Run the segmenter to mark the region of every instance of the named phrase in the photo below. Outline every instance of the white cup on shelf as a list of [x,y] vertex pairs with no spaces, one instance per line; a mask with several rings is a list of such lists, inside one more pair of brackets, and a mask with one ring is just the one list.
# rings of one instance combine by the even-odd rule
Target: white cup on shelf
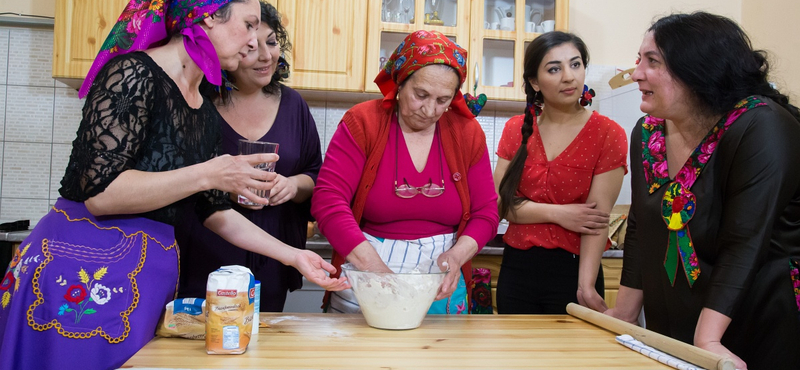
[[541,24],[543,32],[549,32],[554,31],[555,23],[555,21],[553,20],[544,20]]
[[515,18],[511,17],[505,17],[507,18],[502,18],[500,21],[500,29],[504,31],[513,31],[515,28]]
[[536,31],[536,23],[534,22],[526,22],[525,25],[525,31],[529,33],[532,33]]

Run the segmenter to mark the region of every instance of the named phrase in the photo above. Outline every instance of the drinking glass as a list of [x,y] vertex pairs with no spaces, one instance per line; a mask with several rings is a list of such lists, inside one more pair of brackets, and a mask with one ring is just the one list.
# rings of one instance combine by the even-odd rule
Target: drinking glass
[[[265,142],[252,140],[240,139],[239,142],[239,154],[243,155],[263,153],[278,153],[279,144],[277,143]],[[274,172],[276,162],[270,162],[268,163],[260,163],[254,166],[255,168],[270,172]],[[238,197],[238,203],[244,205],[260,205],[239,194]],[[265,198],[269,198],[269,190],[261,190],[250,188],[251,191],[260,197]]]

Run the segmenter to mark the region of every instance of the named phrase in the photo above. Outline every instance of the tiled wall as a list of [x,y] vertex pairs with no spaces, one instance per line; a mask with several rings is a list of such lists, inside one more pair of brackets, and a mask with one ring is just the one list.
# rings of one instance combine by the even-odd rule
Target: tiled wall
[[79,123],[83,101],[78,99],[76,91],[54,80],[51,76],[51,66],[53,42],[53,31],[46,29],[12,28],[0,27],[0,164],[0,220],[30,219],[33,224],[45,214],[58,197],[59,183],[67,163],[72,141]]
[[[58,188],[69,158],[71,144],[80,121],[84,101],[77,98],[77,91],[51,78],[51,66],[53,39],[53,30],[9,27],[0,27],[0,164],[0,221],[28,219],[34,224],[45,214],[58,197]],[[308,101],[317,124],[324,152],[342,116],[354,103],[331,98],[334,94],[328,94],[326,98]],[[490,103],[477,119],[485,130],[493,167],[497,158],[494,153],[505,123],[513,115],[520,114],[522,104],[494,105]],[[608,90],[606,82],[614,73],[614,67],[590,66],[587,76],[587,83],[596,87],[599,97]]]

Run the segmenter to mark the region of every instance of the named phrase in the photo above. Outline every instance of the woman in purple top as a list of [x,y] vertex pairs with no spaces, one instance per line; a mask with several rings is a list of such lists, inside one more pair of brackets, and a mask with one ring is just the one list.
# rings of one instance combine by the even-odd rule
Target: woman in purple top
[[[266,141],[278,143],[280,159],[276,165],[277,181],[270,194],[268,206],[245,206],[237,203],[238,194],[232,194],[234,208],[248,219],[282,242],[299,249],[305,249],[307,223],[310,219],[310,197],[322,162],[319,138],[313,118],[306,103],[296,91],[281,84],[281,74],[285,69],[285,63],[280,56],[281,52],[291,47],[274,6],[261,2],[261,24],[257,32],[258,50],[250,53],[241,63],[239,69],[229,74],[228,89],[221,89],[221,96],[215,92],[217,107],[221,114],[222,153],[237,155],[239,139]],[[221,266],[235,264],[249,267],[261,284],[261,312],[282,312],[288,290],[299,289],[302,284],[301,275],[296,269],[269,258],[238,248],[203,226],[191,210],[187,210],[183,219],[176,227],[176,238],[181,248],[181,272],[179,290],[179,297],[205,297],[207,275]]]

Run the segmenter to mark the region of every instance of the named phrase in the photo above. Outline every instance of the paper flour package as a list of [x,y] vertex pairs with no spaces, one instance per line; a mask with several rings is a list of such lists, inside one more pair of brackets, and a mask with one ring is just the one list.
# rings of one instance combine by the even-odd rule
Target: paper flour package
[[190,339],[204,339],[205,335],[206,317],[206,308],[204,299],[196,298],[185,298],[181,299],[177,299],[167,304],[164,314],[155,334],[162,337],[178,337]]
[[208,354],[241,354],[245,352],[250,341],[253,323],[255,288],[255,281],[250,269],[240,266],[224,266],[209,275],[206,296],[206,310],[207,314],[205,331],[206,349]]

